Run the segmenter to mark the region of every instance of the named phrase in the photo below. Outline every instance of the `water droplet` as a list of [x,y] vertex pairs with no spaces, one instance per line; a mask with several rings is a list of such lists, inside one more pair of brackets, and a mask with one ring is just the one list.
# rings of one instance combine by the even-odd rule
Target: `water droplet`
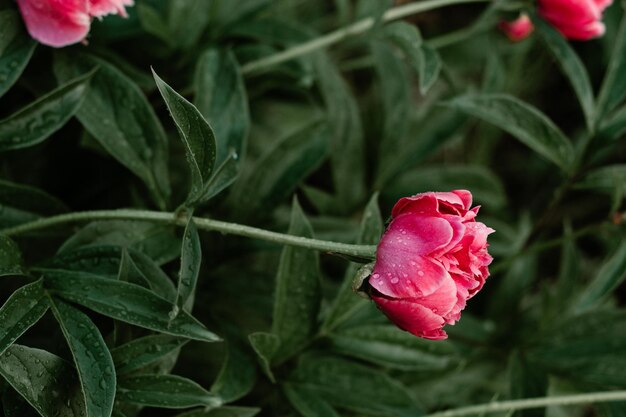
[[419,272],[418,270],[418,275],[420,276],[424,276],[424,272],[420,270]]
[[397,278],[393,278],[392,280],[391,278],[391,283],[393,284],[397,284],[399,281],[399,279]]

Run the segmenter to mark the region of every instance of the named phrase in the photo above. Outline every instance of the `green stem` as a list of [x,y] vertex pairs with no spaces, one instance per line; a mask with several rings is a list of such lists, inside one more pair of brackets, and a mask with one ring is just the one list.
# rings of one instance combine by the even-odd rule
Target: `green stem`
[[[198,229],[209,231],[216,231],[226,234],[230,234],[263,240],[280,244],[300,247],[349,256],[367,258],[371,259],[375,257],[376,246],[367,245],[357,245],[333,242],[284,234],[248,226],[204,218],[192,217]],[[0,234],[8,236],[21,234],[64,224],[98,220],[130,220],[145,221],[185,227],[187,222],[186,218],[178,216],[174,213],[128,209],[120,209],[116,210],[105,210],[78,212],[59,215],[40,219],[13,227],[0,230]]]
[[465,407],[430,414],[425,417],[455,417],[476,415],[487,413],[506,412],[538,408],[542,408],[550,406],[583,404],[605,402],[626,401],[626,391],[609,391],[607,392],[595,392],[582,394],[524,399],[489,403]]
[[[376,19],[370,17],[341,28],[327,34],[261,59],[247,63],[242,68],[242,74],[248,74],[255,73],[275,65],[298,57],[340,42],[346,38],[366,32],[375,25]],[[408,4],[390,9],[385,12],[382,18],[382,22],[388,22],[419,13],[451,5],[469,3],[484,2],[488,2],[493,0],[427,0]]]

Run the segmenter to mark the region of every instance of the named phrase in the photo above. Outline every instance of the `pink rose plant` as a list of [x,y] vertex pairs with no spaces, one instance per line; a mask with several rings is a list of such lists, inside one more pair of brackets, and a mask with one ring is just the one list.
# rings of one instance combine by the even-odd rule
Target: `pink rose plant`
[[482,287],[489,274],[488,267],[492,260],[487,251],[487,237],[494,230],[475,220],[479,207],[471,208],[472,194],[464,189],[450,192],[429,192],[400,199],[392,209],[392,220],[378,246],[375,265],[369,278],[370,296],[391,321],[401,328],[417,336],[435,340],[444,339],[448,336],[442,328],[447,324],[453,324],[459,319],[468,299],[474,296]]
[[17,0],[22,15],[28,31],[33,38],[44,44],[55,47],[62,47],[82,41],[88,34],[92,18],[113,14],[117,14],[126,17],[125,6],[133,5],[133,0]]

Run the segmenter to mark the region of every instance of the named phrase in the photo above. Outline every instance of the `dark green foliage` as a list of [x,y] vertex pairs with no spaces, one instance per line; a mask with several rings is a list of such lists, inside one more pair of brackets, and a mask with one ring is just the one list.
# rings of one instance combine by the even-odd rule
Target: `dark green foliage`
[[[626,135],[626,14],[618,1],[605,12],[606,36],[586,43],[568,41],[531,9],[536,30],[529,39],[513,45],[495,28],[499,19],[511,19],[533,2],[490,2],[437,8],[402,19],[388,19],[408,2],[369,0],[137,0],[127,19],[111,15],[94,22],[86,44],[53,50],[30,39],[15,1],[0,0],[0,414],[9,417],[158,417],[349,416],[412,417],[486,402],[626,389]],[[217,233],[209,221],[237,223],[295,237],[362,245],[378,245],[395,201],[412,193],[468,189],[481,209],[477,218],[497,231],[489,237],[492,275],[442,341],[421,340],[397,328],[370,301],[354,293],[353,280],[369,257],[308,249],[309,240],[297,247]],[[509,417],[624,417],[625,401],[500,413]],[[112,218],[109,211],[75,219],[76,212],[123,209],[140,214]],[[292,57],[266,61],[291,48],[297,48]],[[45,225],[54,216],[69,216],[73,220]]]

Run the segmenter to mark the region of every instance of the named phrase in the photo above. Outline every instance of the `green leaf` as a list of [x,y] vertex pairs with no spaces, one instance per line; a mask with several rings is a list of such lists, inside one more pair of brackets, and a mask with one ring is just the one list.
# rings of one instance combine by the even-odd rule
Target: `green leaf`
[[46,351],[14,344],[0,356],[0,374],[22,397],[44,417],[84,417],[86,413],[84,398],[75,371],[71,365],[64,360]]
[[106,61],[86,54],[73,54],[55,53],[54,68],[55,75],[63,81],[96,67],[100,69],[94,77],[84,103],[76,115],[85,128],[109,154],[144,182],[160,208],[165,209],[171,194],[168,167],[169,150],[167,137],[162,126],[145,96],[137,85],[117,68]]
[[568,139],[555,124],[542,113],[528,104],[521,101],[514,97],[502,94],[486,94],[482,95],[471,95],[458,97],[447,103],[449,106],[493,124],[507,132],[539,154],[553,162],[566,172],[571,170],[574,159],[574,150]]
[[578,56],[563,36],[554,27],[535,15],[533,15],[532,19],[536,29],[546,43],[550,51],[557,61],[562,71],[569,81],[575,92],[584,114],[588,128],[592,128],[594,121],[594,112],[595,108],[593,91],[586,68]]
[[451,368],[459,363],[459,359],[453,347],[445,342],[434,342],[417,338],[408,333],[399,331],[395,326],[387,325],[369,325],[353,327],[338,331],[330,337],[331,342],[335,351],[350,356],[389,368],[422,371],[437,371]]
[[[272,326],[271,332],[281,339],[280,347],[273,359],[280,361],[289,357],[307,344],[317,329],[317,317],[320,309],[321,291],[319,273],[319,258],[316,251],[292,246],[285,246],[282,252],[277,274]],[[313,230],[298,202],[294,198],[289,231],[290,235],[306,237],[313,237]]]
[[339,414],[325,401],[313,392],[293,384],[283,384],[283,390],[290,403],[303,417],[339,417]]
[[188,48],[194,45],[205,31],[212,14],[212,10],[215,6],[210,2],[203,0],[180,0],[172,2],[167,2],[168,10],[167,21],[169,30],[168,35],[171,45],[177,48]]
[[175,319],[171,320],[168,315],[171,310],[171,303],[164,299],[159,297],[150,291],[138,285],[77,272],[54,270],[44,270],[44,287],[53,294],[112,318],[141,327],[167,334],[208,342],[212,342],[220,340],[216,335],[209,331],[199,322],[183,310]]
[[2,408],[5,417],[41,417],[34,408],[12,388],[5,388],[2,397]]
[[41,279],[38,281],[27,285],[15,291],[8,299],[0,309],[0,354],[4,353],[20,336],[41,319],[49,307],[48,301],[43,290]]
[[542,336],[528,352],[527,357],[531,364],[563,377],[569,378],[577,384],[584,383],[592,384],[601,386],[626,387],[626,375],[623,371],[626,366],[626,359],[622,353],[626,347],[626,312],[622,310],[618,311],[603,311],[599,310],[586,313],[556,322]]
[[23,274],[23,262],[21,253],[16,243],[8,237],[0,234],[0,276],[19,275]]
[[74,114],[80,107],[86,95],[90,80],[95,73],[91,72],[73,79],[62,85],[31,103],[4,119],[0,121],[0,152],[33,146],[43,141],[62,127]]
[[264,332],[257,332],[249,335],[248,339],[257,356],[262,370],[272,382],[275,382],[275,378],[271,370],[271,363],[280,347],[280,339],[275,334]]
[[479,165],[464,165],[446,164],[435,166],[426,166],[408,171],[398,177],[384,189],[384,197],[390,201],[394,201],[402,197],[432,190],[471,189],[475,201],[484,206],[494,209],[502,208],[506,203],[506,195],[504,187],[501,181],[489,168]]
[[172,375],[139,375],[141,376],[129,377],[120,379],[116,398],[120,401],[147,406],[176,409],[196,406],[215,407],[219,407],[222,403],[221,399],[207,391],[195,382],[183,377]]
[[365,179],[366,169],[365,165],[364,134],[357,102],[353,94],[336,65],[327,54],[320,53],[315,56],[314,64],[320,91],[322,95],[326,109],[326,118],[332,133],[330,144],[331,150],[330,154],[334,187],[339,199],[336,205],[344,208],[345,213],[360,202],[365,194]]
[[322,163],[327,154],[329,133],[327,126],[319,123],[313,123],[282,139],[262,156],[260,160],[253,166],[241,173],[239,179],[233,188],[231,196],[231,207],[236,207],[240,218],[246,218],[273,208],[292,193],[296,186]]
[[87,410],[86,417],[110,416],[113,408],[116,388],[116,376],[113,361],[110,353],[98,329],[92,321],[81,311],[62,301],[50,298],[51,309],[61,328],[72,354],[78,373]]
[[195,204],[202,195],[205,185],[210,179],[214,167],[216,156],[216,141],[212,129],[196,107],[175,91],[158,76],[153,70],[154,79],[176,125],[186,153],[188,165],[191,172],[191,185],[186,204]]
[[0,98],[15,83],[24,70],[30,59],[35,49],[36,43],[26,32],[23,27],[19,14],[9,9],[0,11]]
[[[510,384],[509,391],[512,399],[534,398],[545,397],[549,394],[547,392],[548,386],[548,379],[546,374],[536,367],[530,365],[522,355],[516,352],[512,355],[510,366]],[[532,409],[520,411],[514,414],[515,417],[543,417],[546,413],[545,408]]]
[[615,37],[615,42],[608,67],[606,72],[598,98],[596,108],[596,118],[599,119],[603,118],[617,106],[626,96],[626,16],[623,16],[619,30]]
[[95,245],[91,246],[81,247],[58,254],[48,263],[44,266],[54,269],[60,269],[81,272],[86,272],[105,277],[116,278],[120,267],[120,258],[122,254],[122,250],[119,246],[107,245]]
[[153,364],[169,354],[178,350],[188,342],[188,339],[166,335],[152,335],[139,338],[117,347],[111,350],[111,355],[118,375],[124,375]]
[[243,159],[245,154],[247,138],[250,128],[250,119],[247,94],[238,62],[232,52],[213,49],[209,49],[199,57],[196,65],[194,82],[195,94],[194,104],[210,124],[214,132],[217,146],[216,163],[222,164],[233,151],[238,159]]
[[45,215],[57,214],[66,211],[67,207],[58,199],[37,188],[32,187],[3,180],[0,180],[0,227],[8,227],[34,220]]
[[[150,257],[132,248],[127,248],[129,268],[131,276],[129,282],[141,281],[141,285],[145,286],[150,289],[159,296],[173,303],[175,302],[177,292],[172,280],[163,271]],[[118,279],[122,278],[118,274]]]
[[594,280],[591,281],[583,291],[575,304],[575,308],[578,312],[587,310],[597,306],[611,296],[613,292],[626,278],[626,242],[620,243],[620,245],[606,262],[602,266],[599,270]]
[[[359,268],[359,264],[351,263],[348,267],[344,276],[342,284],[331,306],[322,326],[323,332],[329,332],[347,320],[369,303],[368,301],[356,295],[352,289],[352,280]],[[378,194],[374,194],[365,208],[361,222],[358,240],[357,244],[377,244],[384,230],[384,225],[378,205]]]
[[399,416],[420,415],[421,413],[414,400],[403,385],[389,376],[384,372],[376,370],[342,359],[331,357],[305,357],[300,362],[298,367],[290,378],[290,382],[294,384],[304,386],[329,403],[337,407],[348,409],[359,413]]
[[581,189],[587,189],[595,191],[613,192],[619,188],[626,191],[626,164],[616,164],[602,167],[589,172],[583,179],[576,183],[575,187]]
[[233,151],[217,169],[214,174],[204,188],[202,196],[199,200],[200,203],[206,202],[230,186],[237,178],[239,174],[238,161],[239,156],[235,153]]
[[176,307],[172,312],[171,316],[175,317],[180,310],[191,311],[194,300],[195,291],[201,266],[202,254],[200,241],[197,229],[191,216],[184,231],[179,274],[179,279],[177,289]]
[[173,228],[149,222],[129,221],[97,221],[89,224],[81,229],[74,235],[64,242],[58,251],[59,254],[68,252],[82,246],[95,245],[115,245],[128,248],[132,248],[145,254],[158,264],[162,264],[174,260],[180,255],[181,241],[175,236]]
[[419,77],[420,92],[425,95],[437,80],[442,66],[438,53],[432,48],[424,44],[422,37],[418,29],[415,25],[404,22],[398,22],[385,26],[385,36],[403,52],[408,62]]
[[601,123],[597,136],[604,139],[607,142],[614,142],[622,137],[622,136],[626,130],[626,104],[614,112]]
[[192,411],[177,415],[176,417],[254,417],[262,410],[259,408],[248,407],[226,406],[222,407],[216,408],[209,410],[198,410]]
[[211,388],[211,392],[220,397],[226,403],[232,402],[241,398],[248,394],[254,387],[257,380],[256,364],[253,358],[238,345],[234,342],[229,342],[226,356],[219,374]]

